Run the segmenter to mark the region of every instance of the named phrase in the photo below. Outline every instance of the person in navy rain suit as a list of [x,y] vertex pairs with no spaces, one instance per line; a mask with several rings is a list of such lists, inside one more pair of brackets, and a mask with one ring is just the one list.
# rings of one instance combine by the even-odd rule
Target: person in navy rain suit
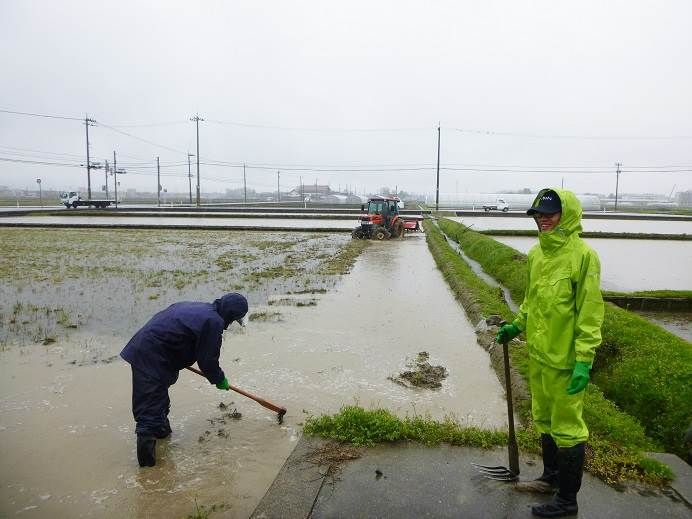
[[234,320],[243,326],[248,309],[247,299],[239,293],[229,293],[211,303],[197,302],[178,302],[155,315],[132,337],[121,353],[121,357],[132,366],[132,407],[136,426],[138,463],[142,467],[156,465],[155,451],[156,439],[168,437],[171,433],[168,415],[171,406],[167,389],[177,381],[179,371],[197,362],[199,367],[211,384],[222,390],[229,390],[229,382],[219,364],[219,359],[223,333]]

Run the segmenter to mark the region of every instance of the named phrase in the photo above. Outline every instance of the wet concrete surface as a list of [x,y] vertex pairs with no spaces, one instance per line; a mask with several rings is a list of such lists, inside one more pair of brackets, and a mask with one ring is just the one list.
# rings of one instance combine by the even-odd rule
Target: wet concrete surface
[[[63,278],[19,281],[12,297],[27,297],[34,302],[71,295],[85,298],[88,308],[86,322],[50,344],[3,342],[0,354],[0,456],[3,461],[0,488],[0,516],[45,517],[184,517],[200,505],[225,507],[213,517],[249,517],[296,444],[306,414],[336,413],[343,404],[386,407],[401,416],[414,413],[440,418],[450,414],[464,423],[499,429],[506,425],[504,394],[486,354],[476,343],[476,336],[427,251],[424,235],[413,235],[405,239],[371,244],[359,258],[351,273],[324,294],[292,294],[287,298],[269,285],[252,288],[265,290],[265,303],[254,303],[251,312],[280,312],[280,319],[253,322],[244,330],[228,329],[220,361],[231,383],[289,408],[283,424],[277,424],[276,415],[238,394],[221,392],[193,373],[184,370],[170,392],[172,439],[158,441],[156,467],[141,470],[136,464],[134,428],[130,406],[130,369],[116,356],[129,337],[153,313],[176,299],[212,300],[225,287],[212,277],[178,290],[153,286],[142,293],[119,272],[120,289],[114,293],[92,292],[89,287],[102,287],[98,278],[84,277],[82,292],[62,292],[58,285],[50,296],[52,283],[63,284]],[[447,367],[449,374],[438,391],[404,388],[387,379],[424,350],[430,353],[430,363]],[[174,264],[186,252],[198,254],[197,247],[163,249]],[[219,404],[243,414],[241,420],[225,419]],[[75,256],[75,260],[100,268],[97,258]],[[33,258],[25,266],[50,271],[50,267]],[[224,246],[202,240],[212,251]],[[74,314],[81,313],[78,301],[72,301]],[[267,249],[268,258],[276,255],[276,249]],[[297,304],[310,298],[317,304]]]
[[[331,467],[305,462],[306,454],[323,444],[325,440],[307,437],[301,440],[253,514],[252,519],[275,518],[402,518],[531,518],[531,505],[548,501],[550,496],[516,492],[511,484],[485,479],[470,463],[507,466],[507,450],[499,448],[490,450],[444,445],[432,448],[413,443],[388,444],[361,450],[361,457]],[[691,509],[676,495],[654,494],[632,490],[618,491],[585,473],[579,497],[579,519],[600,519],[605,517],[614,519],[689,518]],[[542,465],[536,457],[521,454],[520,459],[521,478],[532,479],[539,476]]]

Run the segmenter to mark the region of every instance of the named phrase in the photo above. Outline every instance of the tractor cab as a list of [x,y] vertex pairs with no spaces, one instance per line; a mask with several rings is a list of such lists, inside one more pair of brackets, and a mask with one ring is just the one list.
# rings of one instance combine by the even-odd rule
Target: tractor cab
[[375,197],[368,200],[367,211],[364,204],[361,208],[363,215],[360,221],[368,221],[372,224],[381,225],[387,228],[394,218],[399,215],[399,208],[396,200],[392,198]]

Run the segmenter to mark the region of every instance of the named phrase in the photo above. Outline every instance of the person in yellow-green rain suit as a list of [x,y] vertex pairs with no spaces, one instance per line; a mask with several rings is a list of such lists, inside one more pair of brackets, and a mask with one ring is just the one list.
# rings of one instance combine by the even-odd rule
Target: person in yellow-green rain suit
[[588,429],[582,417],[584,390],[587,386],[596,348],[600,345],[604,308],[600,287],[600,262],[598,256],[580,237],[582,208],[574,193],[561,189],[542,189],[526,213],[534,218],[539,228],[539,242],[528,253],[528,282],[524,300],[513,322],[500,328],[496,341],[509,340],[525,332],[529,355],[529,380],[532,397],[532,414],[535,426],[541,434],[543,473],[537,480],[517,483],[517,490],[547,493],[557,492],[549,502],[531,507],[533,514],[540,517],[560,517],[576,514],[578,510],[576,497],[581,485]]

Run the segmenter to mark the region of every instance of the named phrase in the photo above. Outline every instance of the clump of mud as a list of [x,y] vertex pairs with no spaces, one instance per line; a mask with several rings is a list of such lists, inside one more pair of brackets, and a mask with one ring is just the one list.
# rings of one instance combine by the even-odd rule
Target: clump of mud
[[[220,438],[230,438],[230,433],[225,430],[222,426],[227,424],[229,420],[239,420],[242,418],[242,414],[234,407],[232,412],[229,407],[235,403],[233,402],[228,403],[220,402],[217,408],[223,413],[219,416],[207,419],[212,429],[216,428],[216,435]],[[212,439],[212,431],[206,430],[203,434],[199,436],[198,441],[199,443],[203,443]]]
[[445,379],[448,375],[447,369],[443,366],[433,366],[428,362],[429,358],[429,354],[425,351],[419,353],[416,361],[406,365],[413,369],[405,371],[394,377],[390,376],[388,379],[406,387],[416,387],[430,389],[436,389],[441,387],[441,381]]

